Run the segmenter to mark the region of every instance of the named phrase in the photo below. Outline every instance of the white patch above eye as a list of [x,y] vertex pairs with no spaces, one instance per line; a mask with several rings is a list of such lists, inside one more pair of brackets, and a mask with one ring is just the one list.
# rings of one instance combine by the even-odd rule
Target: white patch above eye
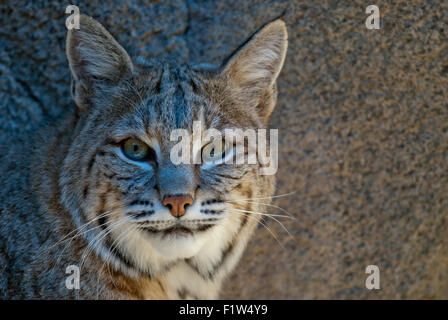
[[149,138],[143,137],[142,138],[141,140],[144,142],[151,148],[155,151],[157,158],[157,159],[161,159],[162,157],[161,149],[157,139],[153,138]]

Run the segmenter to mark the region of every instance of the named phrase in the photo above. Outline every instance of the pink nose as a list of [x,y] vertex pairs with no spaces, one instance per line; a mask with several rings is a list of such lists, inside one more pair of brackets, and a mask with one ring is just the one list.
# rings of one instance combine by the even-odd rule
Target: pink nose
[[193,203],[193,199],[191,196],[187,195],[180,195],[176,196],[169,196],[165,197],[162,203],[165,207],[169,208],[171,213],[174,217],[180,218],[181,216],[185,214],[186,208]]

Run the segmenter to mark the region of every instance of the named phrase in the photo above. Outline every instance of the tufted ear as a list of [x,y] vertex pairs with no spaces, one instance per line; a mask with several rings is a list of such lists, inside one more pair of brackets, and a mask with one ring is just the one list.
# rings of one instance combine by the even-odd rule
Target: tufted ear
[[124,49],[110,34],[102,25],[92,18],[85,15],[80,15],[80,28],[69,30],[67,35],[66,48],[66,52],[73,79],[72,86],[72,94],[75,101],[79,108],[82,109],[89,107],[91,100],[98,91],[116,85],[122,80],[132,75],[133,69],[133,65],[129,56]]
[[242,103],[248,104],[257,107],[257,111],[262,119],[267,120],[275,105],[276,95],[276,80],[282,68],[285,59],[287,48],[287,32],[285,23],[279,19],[268,24],[257,32],[235,53],[228,60],[224,65],[221,74],[226,80],[233,90],[235,96],[238,96]]

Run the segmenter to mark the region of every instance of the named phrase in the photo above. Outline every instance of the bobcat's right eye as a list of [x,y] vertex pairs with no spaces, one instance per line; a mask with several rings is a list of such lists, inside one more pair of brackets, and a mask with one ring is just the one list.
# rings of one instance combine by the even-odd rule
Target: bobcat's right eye
[[138,161],[155,160],[155,153],[150,147],[140,140],[132,138],[124,140],[121,144],[122,153],[131,160]]

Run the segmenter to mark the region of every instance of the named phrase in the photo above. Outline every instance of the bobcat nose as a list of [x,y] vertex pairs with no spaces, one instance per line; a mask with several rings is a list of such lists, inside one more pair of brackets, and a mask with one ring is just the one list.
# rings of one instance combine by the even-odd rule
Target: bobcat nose
[[178,195],[174,196],[167,196],[163,199],[162,204],[169,209],[170,209],[172,215],[175,217],[179,218],[184,215],[187,207],[193,203],[193,198],[189,195]]

